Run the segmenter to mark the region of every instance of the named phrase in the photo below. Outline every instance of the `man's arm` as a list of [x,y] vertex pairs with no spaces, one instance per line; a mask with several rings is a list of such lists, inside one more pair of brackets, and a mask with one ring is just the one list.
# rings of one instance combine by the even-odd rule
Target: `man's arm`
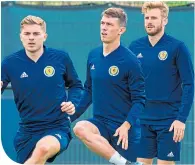
[[186,46],[182,43],[179,48],[177,54],[176,63],[179,73],[182,83],[182,93],[181,106],[180,106],[178,115],[176,119],[171,125],[169,131],[173,131],[174,130],[173,140],[176,142],[180,142],[183,139],[184,135],[185,127],[185,123],[189,114],[193,102],[194,94],[194,74],[193,65],[191,59],[190,54]]
[[76,111],[74,115],[70,116],[72,122],[74,121],[82,115],[87,109],[91,104],[92,102],[92,86],[90,72],[90,65],[89,60],[88,58],[87,64],[86,79],[84,86],[84,89],[82,93],[81,98],[77,107],[76,106]]
[[6,88],[10,81],[10,79],[8,75],[7,68],[7,62],[8,61],[4,60],[3,61],[1,64],[1,93],[3,93],[5,88]]
[[133,68],[129,71],[128,81],[131,98],[132,104],[132,106],[127,117],[126,121],[130,123],[130,125],[132,125],[136,124],[138,118],[139,119],[140,112],[144,110],[146,96],[145,95],[145,82],[141,66],[139,61],[136,59],[137,60],[133,60],[131,67]]
[[[139,116],[140,112],[144,109],[145,105],[145,101],[146,97],[145,92],[145,82],[144,78],[140,61],[137,58],[138,63],[137,64],[135,63],[133,71],[131,72],[132,76],[130,77],[129,78],[129,87],[131,91],[130,91],[133,104],[133,105],[130,112],[129,113],[127,119],[127,121],[129,121],[131,125],[135,123],[135,122]],[[135,41],[134,41],[129,45],[129,49],[133,52],[134,52],[135,45]]]
[[190,54],[186,46],[182,43],[179,48],[178,51],[176,62],[176,63],[179,73],[182,82],[182,86],[183,92],[182,90],[181,108],[179,109],[179,113],[176,119],[184,123],[186,122],[188,116],[193,102],[194,94],[194,72]]
[[76,106],[79,102],[79,101],[83,87],[81,82],[73,65],[72,61],[68,55],[67,54],[66,63],[66,74],[64,76],[65,81],[65,85],[68,89],[68,97],[67,102],[70,101]]

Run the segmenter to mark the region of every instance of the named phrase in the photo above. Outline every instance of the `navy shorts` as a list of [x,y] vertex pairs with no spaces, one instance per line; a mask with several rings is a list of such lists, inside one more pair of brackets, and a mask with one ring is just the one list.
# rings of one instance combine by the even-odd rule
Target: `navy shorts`
[[179,161],[180,159],[180,142],[175,143],[173,140],[173,136],[174,132],[169,132],[170,125],[163,126],[161,125],[150,125],[142,124],[141,127],[142,134],[140,144],[139,150],[138,157],[143,158],[149,158],[149,159],[157,157],[158,159],[168,161]]
[[117,145],[118,137],[118,136],[116,137],[112,136],[114,135],[117,128],[121,126],[122,125],[118,124],[112,122],[99,119],[95,118],[91,118],[91,119],[86,120],[92,123],[99,129],[101,136],[102,136],[106,139],[107,139],[111,146],[121,155],[128,160],[132,162],[135,162],[137,157],[137,153],[138,145],[140,141],[141,135],[141,129],[139,125],[140,124],[131,127],[128,134],[128,149],[126,150],[122,149],[122,145],[121,142],[119,146]]
[[49,130],[44,132],[45,133],[33,134],[29,134],[21,132],[17,132],[17,133],[14,139],[14,145],[17,155],[17,162],[23,164],[31,155],[35,147],[37,142],[42,138],[48,135],[50,135],[56,137],[60,143],[60,151],[55,155],[51,158],[48,159],[47,162],[53,162],[57,155],[58,155],[65,150],[66,150],[72,138],[71,134],[69,131],[68,133],[62,129],[53,129]]

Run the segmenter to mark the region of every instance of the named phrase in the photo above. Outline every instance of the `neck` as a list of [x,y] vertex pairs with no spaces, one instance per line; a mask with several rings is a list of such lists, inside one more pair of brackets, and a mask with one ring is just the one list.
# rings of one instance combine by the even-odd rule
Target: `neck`
[[156,44],[161,38],[164,34],[164,33],[163,29],[161,32],[153,36],[148,35],[149,40],[152,46],[155,46]]
[[117,40],[111,43],[103,43],[103,55],[106,56],[112,52],[120,46],[120,40]]
[[40,48],[40,49],[35,52],[31,52],[27,50],[25,50],[26,54],[29,58],[35,62],[39,61],[38,60],[42,55],[44,51],[43,47]]

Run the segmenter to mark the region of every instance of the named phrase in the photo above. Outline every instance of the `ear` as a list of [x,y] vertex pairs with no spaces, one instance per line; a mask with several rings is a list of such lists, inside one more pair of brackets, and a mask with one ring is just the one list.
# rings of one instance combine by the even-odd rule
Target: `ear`
[[168,18],[164,18],[163,23],[164,21],[164,25],[165,27],[168,23]]
[[48,36],[48,34],[46,32],[44,35],[44,42],[45,42]]
[[21,42],[22,40],[22,34],[20,32],[20,36],[19,34],[20,37]]
[[119,35],[121,35],[126,31],[126,27],[120,27]]

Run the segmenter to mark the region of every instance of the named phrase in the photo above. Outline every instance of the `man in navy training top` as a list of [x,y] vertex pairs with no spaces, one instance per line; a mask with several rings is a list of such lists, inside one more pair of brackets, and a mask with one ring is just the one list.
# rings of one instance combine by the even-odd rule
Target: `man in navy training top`
[[[47,37],[46,30],[46,25],[45,21],[38,17],[34,16],[27,16],[22,20],[20,38],[24,47],[25,48],[5,58],[2,63],[1,74],[1,83],[2,93],[10,81],[13,90],[15,102],[21,118],[20,126],[14,141],[14,146],[17,153],[17,163],[28,164],[45,164],[45,161],[52,162],[58,154],[67,149],[68,146],[71,139],[69,115],[75,114],[75,106],[77,105],[82,88],[82,84],[78,77],[68,53],[50,48],[45,47],[43,44]],[[68,87],[68,98],[66,94],[65,87]]]
[[122,165],[129,164],[136,161],[136,146],[140,139],[140,126],[139,117],[140,111],[144,109],[145,99],[144,79],[139,62],[135,55],[125,47],[121,45],[120,40],[121,35],[126,31],[127,15],[121,8],[109,8],[102,13],[102,18],[100,22],[100,34],[103,45],[91,51],[89,54],[87,65],[87,76],[85,84],[85,89],[75,114],[75,118],[80,116],[88,107],[93,102],[93,118],[78,122],[74,128],[74,132],[79,139],[92,151],[103,157],[113,164],[118,165]]
[[142,8],[142,13],[144,14],[145,28],[148,35],[131,43],[130,48],[137,56],[141,61],[145,78],[146,86],[146,104],[145,109],[141,115],[141,122],[142,134],[138,156],[139,156],[138,161],[148,164],[152,164],[153,158],[157,157],[157,164],[161,164],[166,165],[175,164],[175,161],[180,161],[180,143],[184,136],[185,127],[185,123],[189,114],[192,105],[194,92],[194,72],[190,54],[184,43],[170,36],[165,33],[165,27],[168,22],[168,17],[169,7],[163,2],[145,2]]

